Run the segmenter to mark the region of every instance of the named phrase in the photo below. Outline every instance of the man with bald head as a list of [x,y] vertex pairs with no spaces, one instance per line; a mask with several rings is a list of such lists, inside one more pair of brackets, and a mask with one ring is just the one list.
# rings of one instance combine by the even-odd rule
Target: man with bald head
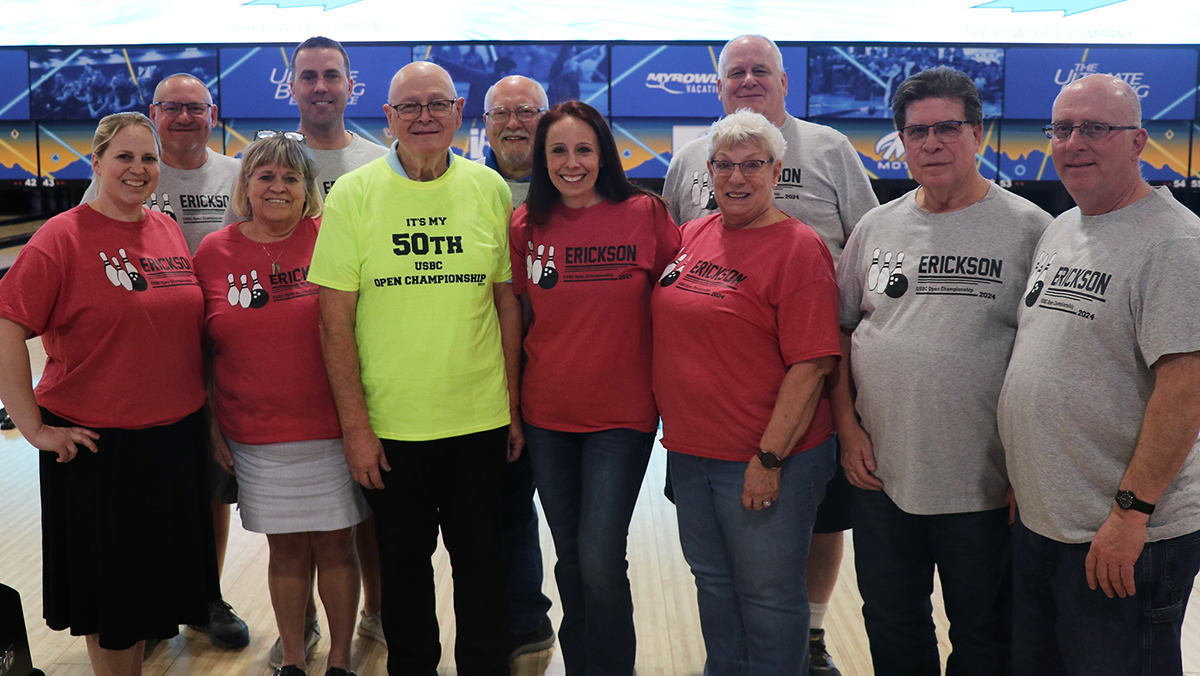
[[549,106],[547,95],[541,84],[524,76],[512,75],[501,80],[489,88],[485,96],[486,132],[489,144],[484,159],[485,164],[499,173],[506,181],[512,191],[514,209],[524,203],[529,187],[529,178],[532,172],[533,141],[537,125],[542,115]]
[[1018,316],[1018,330],[999,404],[999,429],[1018,506],[1018,520],[1014,528],[1014,674],[1182,674],[1180,635],[1186,605],[1200,562],[1200,461],[1197,438],[1200,427],[1200,219],[1177,202],[1166,187],[1152,188],[1139,174],[1139,158],[1148,140],[1136,94],[1122,79],[1094,74],[1065,86],[1053,105],[1052,124],[1046,127],[1056,171],[1078,206],[1057,217],[1041,238]]
[[433,63],[417,62],[405,66],[393,78],[384,110],[395,141],[386,156],[340,177],[329,195],[308,278],[320,286],[321,331],[326,367],[342,427],[347,463],[375,513],[381,564],[383,630],[389,647],[389,674],[435,673],[441,655],[431,559],[440,529],[453,566],[457,671],[465,676],[508,674],[509,635],[500,541],[500,490],[504,464],[520,455],[523,446],[517,389],[521,334],[520,308],[512,289],[507,237],[512,195],[497,173],[453,154],[449,148],[462,120],[462,103],[447,72]]
[[[760,35],[744,35],[727,42],[718,59],[718,96],[727,115],[745,107],[762,114],[780,129],[788,145],[782,158],[783,174],[774,189],[774,206],[809,226],[822,238],[836,263],[853,228],[864,214],[879,205],[864,167],[848,138],[834,129],[795,118],[786,111],[788,80],[781,52],[774,42]],[[843,532],[850,528],[850,486],[839,463],[818,510],[806,569],[811,610],[810,649],[810,673],[814,676],[839,676],[825,648],[823,621],[838,578],[843,549]],[[709,173],[706,138],[691,141],[676,152],[668,168],[663,193],[668,198],[672,217],[678,225],[718,211],[712,178]]]

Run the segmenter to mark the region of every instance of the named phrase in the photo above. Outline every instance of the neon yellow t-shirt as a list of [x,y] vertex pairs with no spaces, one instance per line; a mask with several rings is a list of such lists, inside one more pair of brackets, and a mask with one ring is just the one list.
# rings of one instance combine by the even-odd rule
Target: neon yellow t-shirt
[[492,285],[512,279],[507,243],[511,193],[498,173],[470,161],[453,161],[441,178],[423,183],[401,177],[381,158],[339,178],[329,194],[308,277],[309,281],[337,290],[357,292],[356,336],[363,385],[372,428],[379,437],[405,441],[424,441],[474,433],[508,425],[510,420],[504,363]]

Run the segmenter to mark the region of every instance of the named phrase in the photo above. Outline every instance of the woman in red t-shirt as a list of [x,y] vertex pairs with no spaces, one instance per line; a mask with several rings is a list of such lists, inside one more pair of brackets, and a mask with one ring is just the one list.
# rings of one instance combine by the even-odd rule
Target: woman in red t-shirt
[[696,578],[698,605],[707,651],[707,672],[731,673],[748,660],[754,674],[788,676],[808,673],[809,617],[805,570],[816,509],[834,469],[833,424],[822,382],[840,356],[837,291],[831,254],[814,230],[774,207],[774,188],[781,176],[786,143],[778,129],[761,115],[745,109],[715,122],[708,136],[709,167],[720,212],[685,224],[681,253],[654,290],[654,394],[663,419],[663,445],[668,449],[682,548]]
[[567,674],[629,674],[633,672],[636,647],[626,555],[628,527],[653,444],[658,418],[650,386],[650,296],[654,282],[679,249],[679,233],[660,198],[627,182],[613,136],[602,116],[588,104],[570,101],[551,108],[540,121],[535,136],[528,201],[514,213],[510,240],[515,290],[522,298],[529,324],[524,346],[528,359],[521,386],[522,415],[537,488],[559,557],[555,571],[564,613],[559,637]]
[[[208,624],[209,602],[220,597],[209,497],[202,408],[204,399],[200,351],[203,302],[183,235],[172,219],[142,205],[158,184],[160,144],[153,124],[141,113],[119,113],[100,120],[93,142],[91,162],[99,190],[95,199],[48,220],[33,236],[0,284],[0,395],[19,430],[40,453],[44,614],[50,628],[86,636],[89,659],[96,674],[140,674],[146,640],[174,637],[180,624]],[[47,358],[44,374],[34,390],[25,340],[41,335]]]
[[270,552],[268,584],[280,634],[279,647],[270,658],[278,676],[303,676],[307,650],[316,644],[315,618],[305,618],[312,587],[311,572],[314,562],[331,633],[328,676],[349,674],[350,648],[358,602],[359,570],[354,553],[354,528],[370,513],[345,461],[340,426],[323,363],[318,326],[318,287],[306,280],[323,204],[315,181],[316,169],[299,133],[264,131],[244,155],[233,197],[234,210],[248,218],[206,236],[195,254],[196,274],[204,291],[206,335],[211,345],[213,379],[210,388],[214,406],[212,440],[218,462],[238,477],[240,511],[244,528],[267,535]]

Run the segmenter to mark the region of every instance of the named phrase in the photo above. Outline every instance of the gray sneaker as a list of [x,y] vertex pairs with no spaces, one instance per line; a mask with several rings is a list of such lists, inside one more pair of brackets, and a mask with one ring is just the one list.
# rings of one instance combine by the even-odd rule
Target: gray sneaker
[[[321,630],[318,618],[310,618],[306,617],[305,622],[304,641],[306,658],[311,658],[313,652],[321,637]],[[273,668],[280,668],[282,665],[284,652],[281,639],[277,638],[270,651],[268,661],[269,666]]]
[[361,637],[373,640],[382,643],[386,645],[386,639],[383,632],[381,616],[381,612],[377,612],[371,615],[360,614],[360,618],[357,629],[357,634]]

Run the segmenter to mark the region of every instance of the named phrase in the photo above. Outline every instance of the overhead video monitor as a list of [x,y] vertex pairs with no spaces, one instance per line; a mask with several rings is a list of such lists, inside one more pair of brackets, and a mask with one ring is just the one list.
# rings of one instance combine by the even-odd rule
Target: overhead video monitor
[[808,115],[812,117],[892,118],[891,100],[896,90],[905,79],[929,68],[945,65],[959,70],[970,76],[982,94],[984,117],[999,117],[1003,111],[1004,85],[1004,49],[991,47],[825,46],[809,48],[809,87]]
[[163,78],[176,73],[189,73],[207,84],[216,101],[217,93],[217,50],[188,47],[149,48],[145,47],[107,47],[103,48],[46,48],[29,50],[28,72],[30,81],[30,117],[37,120],[96,120],[113,113],[131,111],[146,113],[153,100],[154,89]]
[[34,180],[31,185],[37,185],[38,171],[37,149],[38,147],[35,123],[26,121],[0,122],[0,178],[7,179]]
[[23,50],[0,50],[0,120],[29,120],[29,83],[28,54]]

